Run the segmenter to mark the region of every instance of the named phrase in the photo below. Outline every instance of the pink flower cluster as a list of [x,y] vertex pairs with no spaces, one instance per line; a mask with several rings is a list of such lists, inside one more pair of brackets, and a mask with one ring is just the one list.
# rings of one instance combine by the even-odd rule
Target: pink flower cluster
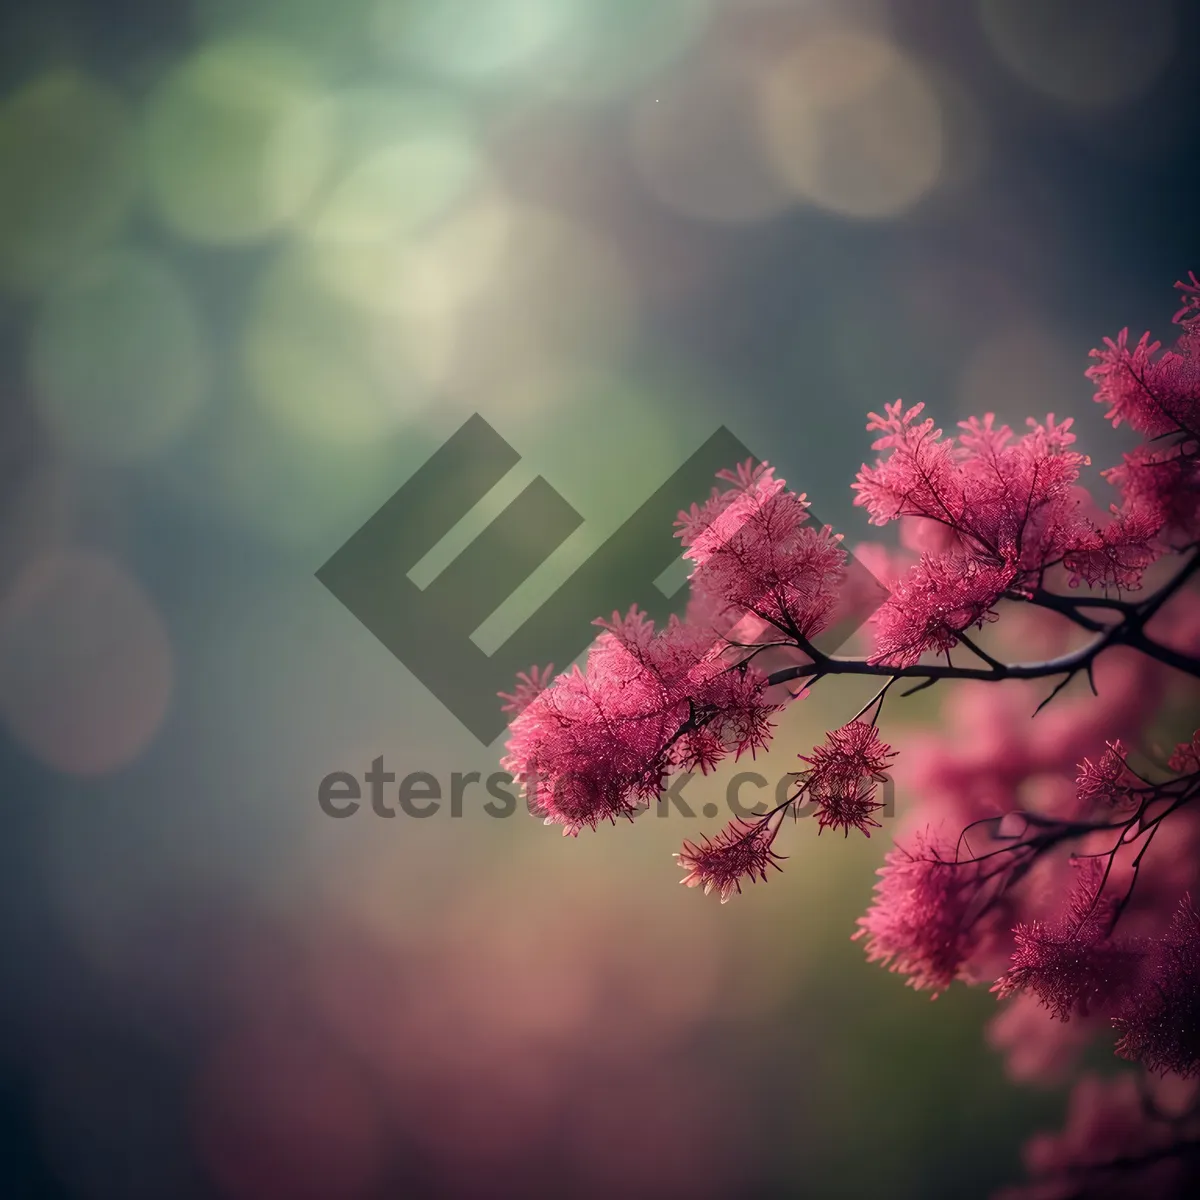
[[723,904],[735,893],[740,894],[742,880],[768,880],[767,868],[779,869],[780,858],[772,848],[783,814],[778,812],[768,817],[749,819],[737,818],[713,838],[703,836],[699,845],[686,841],[676,860],[689,873],[680,881],[689,887],[702,886],[706,894],[716,889]]
[[1065,1129],[1055,1134],[1039,1134],[1025,1148],[1024,1158],[1032,1180],[1027,1184],[1001,1192],[995,1200],[1142,1200],[1193,1196],[1200,1187],[1200,1108],[1195,1087],[1189,1084],[1140,1082],[1127,1072],[1107,1079],[1091,1073],[1081,1077],[1069,1102]]
[[547,823],[563,825],[565,834],[577,834],[582,827],[632,816],[661,792],[670,771],[711,769],[730,752],[738,754],[766,745],[775,706],[763,700],[765,677],[751,664],[730,662],[724,643],[708,630],[673,619],[659,631],[645,614],[635,610],[596,623],[604,629],[591,648],[585,671],[577,667],[545,688],[531,672],[507,701],[518,710],[503,764]]
[[[1060,1078],[1089,1040],[1108,1033],[1118,1056],[1141,1064],[1147,1079],[1181,1087],[1200,1073],[1200,757],[1195,685],[1200,672],[1200,282],[1183,282],[1175,347],[1122,333],[1104,343],[1087,373],[1112,425],[1127,424],[1145,440],[1103,474],[1119,498],[1104,514],[1083,485],[1071,420],[1032,421],[1020,436],[990,415],[962,422],[954,438],[900,400],[869,418],[879,458],[858,473],[855,499],[876,526],[899,522],[904,550],[864,546],[852,560],[833,531],[812,525],[805,496],[792,493],[768,466],[749,463],[722,474],[708,499],[680,515],[676,532],[693,567],[688,615],[658,630],[637,610],[604,622],[584,670],[523,675],[506,705],[514,715],[505,762],[538,812],[568,833],[634,814],[658,795],[671,771],[715,768],[725,757],[753,753],[770,743],[777,711],[833,675],[871,675],[880,685],[875,697],[800,759],[793,789],[776,808],[685,844],[677,857],[686,883],[731,899],[747,881],[766,881],[782,860],[774,847],[788,813],[814,805],[819,832],[879,829],[879,788],[895,771],[908,802],[910,827],[887,854],[871,906],[853,935],[875,960],[935,995],[957,981],[991,983],[1003,1005],[989,1032],[1017,1078]],[[1184,1189],[1197,1181],[1200,1093],[1169,1115],[1147,1101],[1132,1107],[1128,1084],[1080,1083],[1065,1132],[1030,1147],[1031,1196],[1108,1195],[1141,1178]],[[880,718],[893,697],[937,685],[956,692],[938,733],[912,734],[901,757],[879,735]],[[864,562],[887,584],[859,657],[824,650],[820,636],[862,610]],[[1175,749],[1158,749],[1159,730],[1175,725]]]
[[856,719],[842,727],[828,733],[826,742],[814,749],[812,756],[799,756],[810,768],[798,774],[799,784],[798,796],[804,796],[817,806],[818,833],[826,828],[841,829],[847,837],[850,829],[856,828],[869,837],[871,828],[881,827],[872,814],[885,806],[877,798],[877,785],[887,780],[887,769],[895,755],[890,746],[881,741],[875,726]]

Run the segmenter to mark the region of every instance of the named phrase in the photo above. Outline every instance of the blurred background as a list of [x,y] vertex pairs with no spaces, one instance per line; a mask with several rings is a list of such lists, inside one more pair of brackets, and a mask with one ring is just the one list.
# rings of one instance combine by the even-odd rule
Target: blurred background
[[[1174,279],[1199,265],[1195,57],[1200,9],[1179,0],[46,0],[0,14],[0,739],[4,810],[0,844],[0,1196],[357,1200],[414,1195],[963,1197],[1017,1177],[1023,1136],[1060,1120],[1064,1095],[1012,1086],[983,1036],[993,997],[957,989],[931,1005],[848,941],[892,832],[849,842],[786,830],[787,871],[724,907],[678,886],[672,851],[719,821],[673,817],[564,840],[524,815],[494,820],[469,791],[460,816],[328,819],[316,805],[319,780],[334,770],[362,776],[377,755],[397,774],[496,771],[503,742],[482,748],[312,575],[470,413],[480,412],[523,461],[472,518],[476,532],[538,473],[583,515],[585,523],[476,638],[490,650],[722,423],[855,541],[868,533],[848,486],[870,449],[864,414],[902,395],[949,425],[969,413],[1077,415],[1082,447],[1107,466],[1122,447],[1090,402],[1086,351],[1125,324],[1168,332]],[[774,780],[866,698],[847,685],[790,712],[761,771]],[[687,790],[696,805],[719,797],[734,767]]]

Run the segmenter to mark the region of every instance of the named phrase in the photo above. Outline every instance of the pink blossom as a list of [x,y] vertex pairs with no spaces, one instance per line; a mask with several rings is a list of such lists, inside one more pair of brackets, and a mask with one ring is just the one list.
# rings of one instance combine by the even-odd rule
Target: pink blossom
[[1190,1194],[1188,1185],[1197,1183],[1194,1159],[1170,1154],[1172,1147],[1195,1133],[1155,1117],[1145,1104],[1133,1076],[1127,1073],[1106,1080],[1090,1074],[1080,1079],[1071,1096],[1064,1130],[1055,1134],[1038,1134],[1025,1146],[1024,1157],[1034,1183],[1002,1192],[995,1200],[1076,1200],[1080,1197],[1094,1197],[1098,1200],[1129,1200]]
[[1200,917],[1193,907],[1190,896],[1185,896],[1179,905],[1166,934],[1152,944],[1146,956],[1146,979],[1136,995],[1113,1022],[1122,1035],[1115,1050],[1120,1056],[1141,1062],[1150,1070],[1161,1074],[1172,1073],[1184,1078],[1200,1072]]
[[1180,775],[1200,773],[1200,730],[1197,730],[1188,742],[1182,742],[1177,745],[1170,758],[1168,764],[1170,769]]
[[[687,616],[658,628],[638,609],[605,621],[584,666],[557,677],[531,670],[504,699],[513,719],[505,765],[521,783],[535,812],[570,833],[633,815],[657,796],[671,771],[715,768],[722,760],[767,746],[778,708],[813,694],[831,674],[872,676],[877,697],[802,758],[794,793],[774,811],[682,845],[683,882],[730,898],[783,862],[775,847],[786,813],[812,801],[819,831],[881,828],[879,785],[895,771],[907,830],[886,854],[871,904],[854,933],[867,955],[926,991],[989,980],[1005,1004],[990,1030],[1015,1076],[1036,1079],[1067,1068],[1090,1039],[1117,1028],[1117,1052],[1157,1078],[1200,1080],[1200,919],[1189,898],[1200,886],[1200,731],[1172,751],[1164,779],[1154,724],[1194,704],[1200,645],[1200,280],[1180,282],[1179,336],[1171,349],[1123,333],[1105,342],[1087,373],[1112,425],[1126,424],[1144,439],[1102,474],[1119,499],[1105,511],[1084,485],[1072,421],[1030,419],[1020,435],[988,414],[960,422],[955,437],[945,436],[919,405],[890,404],[868,418],[878,458],[858,472],[854,497],[876,527],[899,521],[902,549],[867,544],[850,560],[837,534],[812,522],[806,497],[790,491],[769,465],[748,462],[722,474],[708,498],[679,515],[676,533],[693,568]],[[1199,1185],[1200,1110],[1165,1121],[1126,1078],[1112,1085],[1085,1079],[1074,1095],[1065,1131],[1031,1143],[1029,1197],[1157,1194]],[[881,712],[928,688],[952,698],[933,725],[911,733],[900,756],[876,732]],[[875,607],[866,656],[831,649],[843,623]],[[1131,767],[1130,750],[1150,738],[1145,771]]]
[[1104,527],[1087,531],[1080,535],[1064,556],[1064,563],[1071,573],[1071,586],[1077,586],[1081,582],[1132,589],[1140,588],[1145,569],[1160,556],[1161,550],[1158,539],[1163,523],[1159,514],[1144,505],[1128,510],[1120,510],[1113,506],[1113,520]]
[[1107,744],[1104,752],[1094,763],[1086,757],[1081,764],[1076,782],[1078,798],[1084,809],[1097,805],[1116,807],[1134,802],[1139,791],[1145,790],[1145,785],[1127,766],[1127,752],[1120,738]]
[[1095,1011],[1109,1011],[1126,998],[1139,982],[1145,947],[1136,942],[1109,937],[1116,906],[1114,896],[1105,893],[1106,872],[1098,858],[1080,860],[1080,878],[1069,899],[1065,915],[1053,923],[1036,920],[1018,925],[1014,932],[1016,946],[1011,966],[993,988],[1001,998],[1024,992],[1033,996],[1059,1020],[1066,1021],[1074,1015],[1086,1016]]
[[824,744],[815,748],[811,756],[798,756],[811,766],[801,774],[801,789],[818,807],[818,831],[828,828],[841,829],[848,835],[853,826],[869,837],[871,828],[881,827],[871,815],[885,806],[875,799],[878,783],[886,779],[886,771],[895,753],[881,741],[874,726],[858,719],[828,734]]
[[986,1029],[988,1043],[1004,1055],[1007,1074],[1015,1081],[1043,1086],[1056,1086],[1064,1081],[1085,1047],[1105,1025],[1101,1019],[1078,1017],[1067,1024],[1055,1019],[1052,1013],[1031,994],[1017,993],[1003,1005],[989,1022]]
[[854,486],[857,504],[867,506],[873,525],[904,518],[919,518],[945,526],[953,536],[944,554],[952,561],[975,557],[999,569],[1034,573],[1086,533],[1089,527],[1081,512],[1076,485],[1080,469],[1089,459],[1070,448],[1075,440],[1071,419],[1058,423],[1051,413],[1043,424],[1029,420],[1029,432],[1018,438],[1007,425],[996,425],[993,414],[962,422],[959,440],[944,437],[929,419],[917,424],[922,405],[903,411],[900,401],[886,407],[884,416],[871,414],[868,429],[884,432],[872,448],[890,451],[872,467],[864,465]]
[[676,531],[684,546],[684,557],[694,563],[693,588],[719,600],[717,608],[736,622],[747,612],[778,630],[811,639],[829,626],[836,612],[847,554],[830,528],[809,527],[807,498],[788,491],[769,466],[746,463],[735,472],[723,472],[717,477],[733,485],[725,491],[714,490],[708,502],[679,515]]
[[1183,305],[1172,317],[1172,322],[1183,326],[1190,331],[1200,319],[1200,283],[1195,272],[1191,270],[1187,281],[1177,281],[1175,287],[1182,293]]
[[931,418],[917,422],[925,406],[918,403],[905,410],[901,399],[885,407],[884,414],[870,413],[867,429],[883,434],[872,445],[872,449],[891,451],[887,458],[878,460],[874,468],[864,464],[853,487],[856,492],[855,503],[867,507],[872,525],[882,525],[903,517],[922,517],[956,528],[966,508],[962,476],[956,465],[953,442],[945,440]]
[[1124,511],[1139,514],[1147,527],[1158,526],[1160,541],[1172,536],[1185,542],[1193,541],[1200,528],[1200,457],[1180,444],[1164,446],[1145,444],[1124,455],[1122,463],[1105,471],[1103,476],[1121,493]]
[[1200,414],[1200,366],[1191,352],[1166,351],[1146,333],[1133,345],[1129,345],[1129,330],[1124,328],[1115,339],[1105,338],[1104,347],[1091,352],[1097,363],[1085,373],[1097,386],[1095,400],[1108,406],[1105,416],[1117,427],[1124,421],[1148,439],[1181,432],[1196,436]]
[[722,646],[710,634],[672,619],[661,632],[636,608],[623,618],[615,613],[592,647],[585,671],[577,667],[531,697],[512,723],[504,766],[522,786],[529,801],[548,823],[563,824],[565,834],[632,815],[660,793],[671,770],[710,769],[727,754],[749,752],[765,744],[775,706],[763,701],[764,678],[754,666],[735,667],[722,657]]
[[973,626],[979,628],[998,617],[994,606],[1016,577],[1014,568],[985,564],[960,555],[922,556],[920,563],[895,585],[888,600],[874,613],[875,649],[871,661],[896,666],[914,666],[928,650],[944,653],[958,644],[961,634]]
[[958,977],[975,944],[975,923],[982,915],[985,879],[977,863],[956,861],[955,851],[927,830],[915,836],[911,850],[897,846],[887,853],[871,907],[859,921],[854,940],[866,939],[867,960],[885,965],[892,971],[907,975],[909,985],[918,990],[933,989],[935,997]]
[[517,677],[517,684],[512,693],[499,693],[500,698],[506,702],[501,707],[502,711],[511,713],[515,715],[523,712],[536,697],[549,686],[553,671],[553,663],[543,668],[533,666],[529,672],[520,672]]
[[782,812],[765,817],[749,819],[737,818],[713,838],[703,837],[698,845],[686,840],[681,851],[675,856],[680,866],[689,873],[680,881],[690,887],[703,886],[706,894],[715,889],[719,893],[722,904],[741,891],[742,881],[768,880],[768,868],[779,870],[780,857],[772,849],[782,818]]

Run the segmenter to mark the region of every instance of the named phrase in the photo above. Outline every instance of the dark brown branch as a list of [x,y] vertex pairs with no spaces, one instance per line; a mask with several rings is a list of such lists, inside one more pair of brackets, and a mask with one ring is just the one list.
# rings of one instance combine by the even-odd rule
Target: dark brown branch
[[[796,635],[796,646],[811,659],[811,663],[782,669],[768,676],[768,686],[817,675],[852,675],[885,676],[923,680],[925,686],[942,679],[997,681],[1009,679],[1039,679],[1090,671],[1095,659],[1106,650],[1123,644],[1195,678],[1200,678],[1200,659],[1165,646],[1145,633],[1145,626],[1200,568],[1200,554],[1195,554],[1171,580],[1142,601],[1130,602],[1063,597],[1045,592],[1036,593],[1032,602],[1058,610],[1097,632],[1095,639],[1071,652],[1044,661],[1006,664],[981,653],[969,640],[965,643],[988,662],[980,667],[934,663],[897,666],[858,657],[829,655],[816,648],[806,637]],[[1095,605],[1123,612],[1122,620],[1106,626],[1082,617],[1077,608]]]

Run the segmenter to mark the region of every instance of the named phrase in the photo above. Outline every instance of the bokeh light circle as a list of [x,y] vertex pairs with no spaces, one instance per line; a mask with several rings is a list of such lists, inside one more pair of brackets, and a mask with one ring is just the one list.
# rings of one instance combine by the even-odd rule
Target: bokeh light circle
[[1137,97],[1153,85],[1172,55],[1176,38],[1174,6],[1170,0],[1142,0],[1134,9],[1122,0],[1093,0],[1085,6],[1074,0],[979,0],[979,18],[999,59],[1024,84],[1038,93],[1070,107],[1090,109],[1117,106]]
[[203,399],[209,376],[207,351],[197,314],[180,280],[164,263],[139,252],[112,253],[85,265],[48,300],[32,335],[29,368],[40,412],[58,442],[68,451],[110,462],[132,461],[160,450],[184,430]]
[[513,228],[511,205],[496,192],[482,189],[418,237],[395,236],[350,247],[313,240],[310,258],[323,286],[343,302],[361,308],[364,320],[374,320],[385,339],[377,344],[378,355],[394,366],[403,360],[430,387],[439,386],[456,367],[457,331],[462,317],[499,277]]
[[760,109],[764,142],[779,176],[805,200],[849,218],[893,218],[921,200],[939,181],[943,157],[942,117],[936,94],[919,67],[891,44],[873,35],[836,30],[805,38],[762,73]]
[[332,289],[367,308],[394,309],[396,297],[408,290],[404,277],[411,250],[442,223],[469,191],[478,187],[484,169],[472,129],[460,108],[436,93],[370,87],[350,89],[330,96],[310,110],[303,122],[324,128],[322,136],[337,148],[330,169],[334,178],[315,201],[297,232],[314,254],[313,260]]
[[110,88],[69,70],[48,73],[14,94],[0,106],[0,282],[26,290],[41,287],[82,255],[103,244],[117,231],[131,204],[137,185],[137,164],[129,115],[123,102]]
[[242,368],[253,396],[279,421],[299,436],[319,443],[364,444],[392,431],[423,409],[429,398],[415,375],[407,370],[401,330],[325,286],[313,260],[298,252],[284,255],[263,274],[257,287],[252,313],[243,334]]
[[152,601],[129,574],[109,558],[88,551],[65,551],[40,558],[27,567],[0,605],[0,714],[14,737],[42,761],[61,771],[82,775],[105,774],[134,760],[152,739],[166,714],[172,688],[173,658],[168,635]]
[[345,88],[325,95],[289,126],[281,139],[280,158],[293,140],[304,145],[327,145],[329,186],[322,189],[301,230],[305,236],[348,241],[395,232],[410,233],[431,221],[474,178],[480,164],[473,126],[465,108],[451,94],[437,90],[370,85]]
[[[210,43],[181,64],[166,78],[150,101],[145,122],[145,158],[153,200],[162,219],[179,234],[204,243],[235,243],[258,238],[284,227],[301,212],[324,176],[327,148],[319,139],[320,129],[302,119],[321,94],[311,67],[302,56],[270,42],[247,39]],[[297,129],[313,139],[299,144]]]
[[647,188],[665,205],[689,217],[725,223],[751,223],[775,216],[793,205],[795,197],[766,162],[758,134],[752,62],[738,60],[691,67],[642,97],[635,115],[631,136],[633,157]]
[[342,178],[309,228],[318,239],[350,247],[373,245],[420,227],[441,209],[446,200],[454,196],[469,178],[476,161],[469,146],[432,134],[381,149]]
[[525,77],[531,88],[583,102],[602,100],[646,82],[677,58],[700,36],[712,16],[713,0],[581,0],[559,0],[563,34],[552,42]]
[[[638,323],[637,282],[618,242],[596,227],[545,206],[513,202],[506,207],[499,226],[490,226],[486,215],[476,214],[483,222],[473,230],[491,260],[486,278],[473,277],[464,263],[461,267],[464,290],[457,299],[450,293],[441,298],[430,285],[425,318],[432,328],[440,327],[441,360],[427,364],[438,369],[437,381],[450,393],[475,405],[500,404],[512,414],[538,406],[537,393],[614,368]],[[424,267],[427,284],[436,268],[431,259]],[[442,244],[449,261],[455,260],[449,239]]]
[[488,4],[472,0],[441,0],[433,4],[414,5],[405,0],[378,0],[371,24],[379,54],[398,65],[419,61],[450,77],[466,80],[487,79],[519,70],[538,56],[564,28],[571,6],[563,0],[489,0]]

